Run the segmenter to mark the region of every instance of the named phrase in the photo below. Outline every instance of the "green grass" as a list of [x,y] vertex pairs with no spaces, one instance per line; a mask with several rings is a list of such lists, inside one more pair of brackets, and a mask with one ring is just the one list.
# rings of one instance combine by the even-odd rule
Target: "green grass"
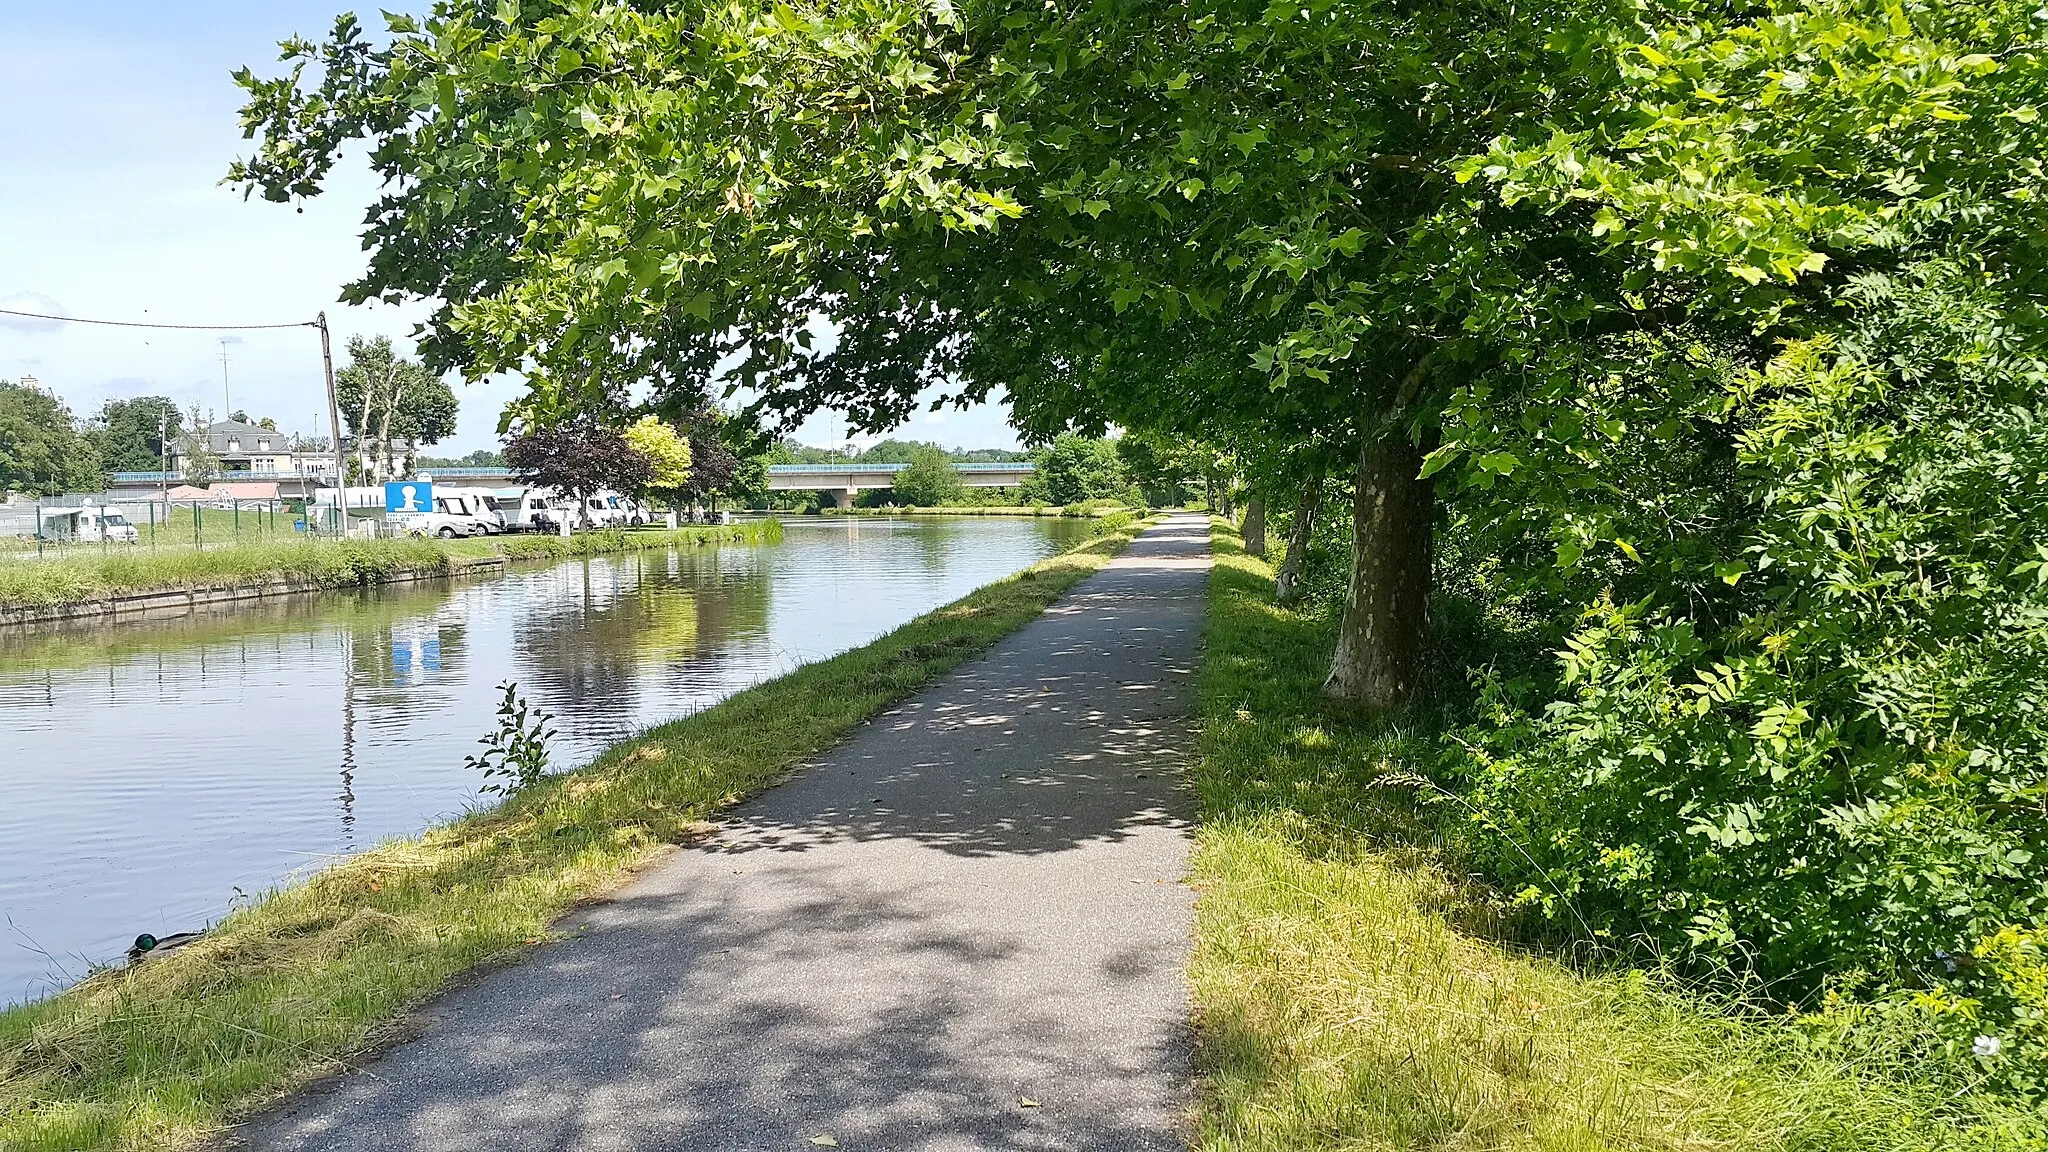
[[1274,607],[1269,566],[1243,554],[1227,524],[1218,520],[1204,669],[1199,784],[1203,814],[1193,871],[1200,894],[1192,969],[1202,1075],[1197,1147],[1205,1152],[1432,1149],[1513,1152],[1596,1150],[1998,1150],[2048,1147],[2041,1116],[2008,1102],[1953,1091],[1893,1055],[1849,1052],[1793,1018],[1738,1016],[1649,973],[1570,964],[1506,944],[1486,914],[1492,903],[1438,851],[1400,789],[1374,786],[1420,740],[1373,726],[1318,692],[1333,639],[1330,621]]
[[915,515],[1089,518],[1131,511],[1119,503],[1090,501],[1066,505],[981,506],[970,505],[925,507],[908,506],[891,508],[876,507],[820,508],[820,516],[884,517],[888,516]]
[[234,1116],[328,1070],[349,1065],[385,1037],[402,1014],[461,973],[513,957],[542,940],[570,907],[613,889],[670,844],[698,835],[707,816],[768,785],[875,714],[1022,625],[1121,548],[1137,531],[1135,524],[999,581],[863,647],[812,665],[616,746],[583,770],[557,777],[495,809],[364,854],[259,900],[183,950],[134,968],[104,972],[53,999],[0,1012],[0,1146],[15,1152],[157,1148],[189,1144],[218,1131]]
[[205,549],[152,550],[144,546],[72,550],[61,556],[0,560],[0,608],[46,608],[156,591],[256,586],[280,579],[322,588],[370,584],[406,575],[445,575],[477,560],[553,558],[629,550],[730,543],[759,543],[780,540],[780,523],[770,520],[714,527],[596,531],[570,537],[514,535],[463,540],[400,538],[372,540],[250,539]]

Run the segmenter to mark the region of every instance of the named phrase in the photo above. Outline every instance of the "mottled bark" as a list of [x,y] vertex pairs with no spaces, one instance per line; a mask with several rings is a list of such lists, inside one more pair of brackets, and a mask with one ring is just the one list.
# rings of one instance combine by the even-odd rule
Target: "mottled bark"
[[1253,495],[1247,498],[1241,532],[1245,549],[1251,555],[1263,559],[1268,551],[1265,502],[1262,496]]
[[1308,550],[1323,501],[1325,478],[1320,470],[1305,479],[1290,530],[1283,560],[1276,574],[1276,598],[1280,604],[1290,604],[1297,598],[1299,582],[1305,566]]
[[1379,709],[1396,710],[1411,704],[1419,689],[1428,638],[1427,604],[1432,574],[1434,510],[1433,482],[1419,477],[1424,455],[1401,430],[1391,430],[1365,443],[1360,454],[1355,482],[1352,567],[1337,646],[1324,690],[1336,696]]

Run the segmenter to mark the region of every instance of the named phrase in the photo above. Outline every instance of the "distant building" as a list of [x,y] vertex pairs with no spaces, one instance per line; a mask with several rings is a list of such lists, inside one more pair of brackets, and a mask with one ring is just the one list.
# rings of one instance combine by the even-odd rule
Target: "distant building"
[[[258,475],[293,474],[299,471],[298,454],[291,449],[289,436],[281,431],[241,421],[227,420],[210,424],[203,435],[206,449],[220,460],[219,473],[249,473]],[[189,465],[196,439],[188,433],[171,447],[170,467],[173,472],[184,473]]]

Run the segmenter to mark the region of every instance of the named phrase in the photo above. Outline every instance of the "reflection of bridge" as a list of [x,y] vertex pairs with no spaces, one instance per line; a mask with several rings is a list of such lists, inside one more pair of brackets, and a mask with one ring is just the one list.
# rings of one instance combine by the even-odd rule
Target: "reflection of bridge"
[[[893,487],[896,475],[908,468],[907,464],[807,464],[771,465],[768,488],[772,491],[818,491],[840,503],[849,503],[860,490]],[[1020,484],[1032,474],[1034,466],[1027,461],[1003,463],[953,463],[967,487],[1012,487]]]

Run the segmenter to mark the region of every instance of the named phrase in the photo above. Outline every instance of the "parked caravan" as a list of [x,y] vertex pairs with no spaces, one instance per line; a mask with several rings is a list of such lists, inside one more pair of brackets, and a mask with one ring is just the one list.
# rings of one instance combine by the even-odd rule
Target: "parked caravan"
[[133,544],[139,542],[139,530],[117,509],[88,501],[79,507],[47,507],[40,509],[38,535],[46,539],[71,540],[84,543],[115,542]]
[[507,520],[497,506],[491,490],[479,488],[442,488],[437,486],[435,490],[437,510],[474,517],[486,534],[501,534],[507,530]]

